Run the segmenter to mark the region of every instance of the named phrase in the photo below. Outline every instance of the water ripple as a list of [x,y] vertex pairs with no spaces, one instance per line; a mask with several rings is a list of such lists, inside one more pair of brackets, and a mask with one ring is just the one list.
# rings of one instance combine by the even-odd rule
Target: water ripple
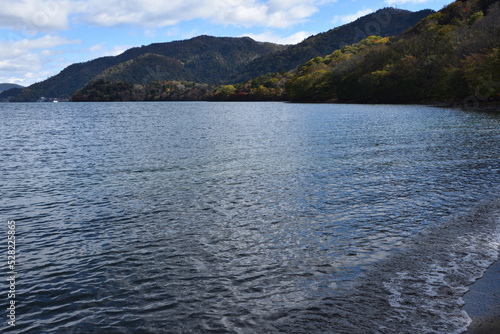
[[[493,224],[467,225],[461,218],[483,198],[496,195],[500,166],[500,116],[415,106],[300,105],[276,103],[222,104],[218,103],[124,104],[2,104],[0,130],[3,184],[0,211],[5,219],[16,220],[19,282],[15,301],[19,303],[18,333],[161,333],[347,332],[402,333],[417,325],[430,331],[461,330],[468,318],[458,311],[464,285],[477,277],[494,256]],[[424,250],[440,243],[440,251],[432,254]],[[422,269],[420,276],[410,268],[415,262]],[[433,237],[420,237],[425,231],[433,231]]]

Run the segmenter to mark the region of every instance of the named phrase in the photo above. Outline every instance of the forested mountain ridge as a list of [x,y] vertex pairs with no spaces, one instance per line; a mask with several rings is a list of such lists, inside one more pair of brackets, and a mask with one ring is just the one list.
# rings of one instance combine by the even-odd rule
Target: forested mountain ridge
[[24,87],[20,85],[7,83],[3,83],[1,84],[0,85],[0,102],[6,102],[12,96],[19,95]]
[[[124,53],[131,56],[140,55],[139,57],[106,70],[94,79],[104,79],[113,82],[122,81],[127,83],[148,84],[154,75],[156,80],[168,80],[191,81],[210,84],[220,83],[228,83],[232,84],[251,79],[263,74],[290,70],[316,56],[330,53],[342,46],[356,42],[375,32],[385,36],[391,36],[399,34],[418,23],[421,19],[435,12],[428,10],[413,12],[391,8],[385,8],[365,16],[351,23],[308,38],[300,43],[286,47],[276,51],[251,58],[241,58],[242,54],[226,55],[226,59],[216,58],[206,59],[193,55],[192,49],[185,48],[183,53],[166,52],[164,44],[155,44],[148,46],[148,54],[141,53],[141,48],[132,49]],[[227,48],[228,52],[235,52],[231,48]],[[234,60],[228,63],[227,59]]]
[[345,46],[328,55],[315,57],[291,71],[266,74],[238,84],[209,86],[186,82],[166,81],[157,81],[144,86],[110,82],[103,79],[87,86],[72,97],[76,101],[115,101],[128,100],[143,101],[198,100],[263,101],[282,100],[312,102],[399,103],[445,102],[476,105],[480,102],[488,102],[498,105],[500,98],[500,2],[496,0],[460,0],[427,17],[399,36],[393,37],[369,36],[360,42]]
[[121,81],[132,84],[146,84],[151,81],[157,81],[175,78],[179,80],[186,80],[190,81],[195,80],[195,75],[192,70],[187,67],[183,62],[177,59],[156,54],[146,53],[135,58],[111,67],[105,70],[95,77],[94,80],[105,79],[113,82],[117,82]]
[[429,16],[400,36],[392,38],[371,37],[358,44],[347,46],[323,58],[318,57],[301,66],[289,79],[286,86],[287,97],[294,101],[339,101],[363,103],[414,103],[440,101],[457,101],[469,98],[484,101],[500,98],[500,2],[496,0],[469,0],[454,2],[435,14]]
[[421,20],[429,15],[436,13],[432,10],[423,10],[416,12],[391,8],[384,8],[360,18],[352,22],[330,30],[326,32],[311,36],[303,41],[284,50],[258,58],[243,67],[234,78],[229,81],[236,82],[241,82],[268,73],[289,71],[317,56],[323,56],[329,54],[342,47],[348,45],[355,43],[371,35],[377,35],[385,37],[399,35],[409,28],[414,26]]
[[19,101],[35,101],[42,96],[63,98],[69,97],[76,91],[108,69],[121,64],[122,68],[126,67],[126,63],[138,57],[154,54],[163,57],[166,63],[159,67],[147,65],[141,69],[139,81],[144,80],[155,81],[153,80],[182,79],[166,76],[171,72],[167,69],[173,64],[179,65],[176,74],[180,73],[187,78],[199,78],[205,80],[209,83],[220,83],[227,77],[228,73],[232,73],[245,62],[249,62],[258,57],[271,53],[283,50],[286,46],[269,43],[257,42],[247,37],[236,38],[224,37],[215,37],[203,35],[187,40],[164,43],[158,43],[130,49],[117,56],[100,58],[83,63],[71,65],[56,75],[42,82],[31,85],[15,98]]
[[17,88],[23,88],[23,86],[15,84],[7,83],[1,83],[0,86],[0,93],[4,91],[6,91],[10,89]]
[[207,84],[235,83],[253,78],[259,75],[283,70],[288,71],[316,56],[328,54],[343,45],[354,43],[371,34],[393,35],[398,34],[417,23],[420,19],[433,12],[429,10],[414,13],[408,11],[386,8],[359,19],[354,22],[311,37],[296,45],[288,46],[258,42],[246,37],[239,38],[200,36],[188,40],[154,44],[130,49],[115,57],[104,57],[83,63],[71,65],[55,76],[29,87],[12,100],[25,101],[35,101],[42,96],[64,98],[69,96],[93,80],[104,79],[113,82],[123,81],[129,84],[140,84],[145,85],[153,81],[163,80],[192,81]]
[[[202,35],[189,40],[155,44],[127,50],[123,55],[131,59],[141,56],[148,56],[151,64],[143,59],[137,59],[144,64],[143,73],[147,82],[154,81],[153,76],[161,77],[165,80],[190,80],[210,84],[220,84],[226,82],[229,76],[239,69],[239,67],[265,55],[285,50],[288,46],[264,42],[259,42],[247,37],[234,38],[228,37],[217,37]],[[131,83],[145,83],[136,81]],[[104,73],[101,77],[107,77]],[[164,57],[153,57],[155,55]]]

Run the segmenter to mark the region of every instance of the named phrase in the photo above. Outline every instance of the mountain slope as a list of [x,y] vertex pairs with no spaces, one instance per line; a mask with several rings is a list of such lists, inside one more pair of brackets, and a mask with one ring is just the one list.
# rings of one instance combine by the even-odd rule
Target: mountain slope
[[[135,84],[146,84],[152,81],[167,80],[192,81],[211,84],[222,84],[242,66],[253,60],[276,50],[284,50],[285,46],[268,43],[257,42],[248,37],[238,38],[219,38],[207,36],[201,36],[191,40],[189,44],[183,41],[159,44],[153,44],[148,47],[130,49],[124,53],[124,56],[131,57],[138,56],[132,59],[108,68],[93,79],[103,79],[113,82],[122,81]],[[213,42],[220,42],[216,50]],[[148,53],[144,53],[144,48],[148,49]]]
[[[269,43],[258,42],[248,37],[235,38],[227,37],[215,37],[203,35],[186,41],[178,41],[167,43],[163,43],[153,44],[146,47],[134,48],[127,51],[122,55],[132,58],[149,53],[171,58],[166,65],[171,65],[172,58],[182,63],[186,74],[190,72],[194,81],[211,84],[222,83],[227,80],[228,76],[233,74],[239,67],[265,55],[277,52],[286,49],[286,46]],[[163,80],[180,80],[183,78],[178,78],[174,76],[166,76],[164,72],[159,74],[163,76]],[[148,70],[145,75],[152,74]]]
[[15,97],[21,94],[23,90],[22,88],[12,88],[1,92],[0,95],[0,102],[4,102],[8,101],[12,99],[12,97]]
[[7,83],[3,83],[1,84],[0,85],[0,93],[4,91],[6,91],[10,89],[17,88],[23,88],[25,87],[15,84]]
[[355,43],[371,35],[377,35],[385,37],[398,35],[416,24],[425,17],[434,13],[432,10],[424,10],[417,12],[413,12],[391,8],[385,8],[373,13],[360,18],[353,22],[314,36],[308,38],[299,44],[291,46],[285,50],[265,56],[261,57],[242,67],[239,72],[231,81],[236,82],[244,81],[271,72],[289,71],[317,56],[323,56],[329,54],[342,47],[348,45]]
[[33,101],[42,96],[49,97],[66,98],[92,80],[105,79],[113,82],[120,81],[143,84],[156,80],[183,80],[214,84],[238,82],[266,73],[292,69],[314,57],[330,53],[344,45],[353,43],[373,34],[396,35],[417,23],[421,18],[433,12],[428,10],[415,13],[387,8],[359,19],[352,23],[309,38],[297,45],[288,46],[257,42],[247,37],[239,38],[200,36],[188,40],[154,44],[130,49],[116,57],[104,57],[83,63],[71,65],[55,76],[27,88],[13,100],[22,101]]
[[[154,54],[170,58],[165,65],[169,65],[176,61],[182,63],[186,73],[192,73],[191,77],[202,79],[196,81],[205,81],[209,83],[219,83],[244,63],[267,54],[283,50],[285,46],[268,43],[257,42],[247,37],[239,38],[200,36],[188,40],[165,43],[158,43],[130,49],[115,57],[104,57],[83,63],[71,65],[56,75],[44,81],[30,86],[26,89],[16,99],[20,101],[30,101],[37,100],[40,96],[65,98],[70,97],[72,93],[79,89],[103,72],[114,66],[124,63],[146,54]],[[156,68],[146,67],[141,70],[143,78],[155,72]],[[178,79],[174,76],[167,79]]]
[[131,84],[140,84],[144,85],[152,81],[168,80],[174,78],[179,80],[190,81],[195,80],[196,76],[191,69],[187,68],[184,63],[177,59],[156,54],[147,53],[130,60],[111,67],[107,69],[94,78],[95,80],[104,79],[111,82],[117,82],[121,81]]
[[449,102],[472,108],[482,104],[497,110],[500,102],[500,2],[496,0],[461,0],[453,3],[436,13],[426,17],[413,27],[396,37],[369,36],[357,43],[345,46],[324,57],[318,56],[288,72],[269,73],[235,85],[211,86],[160,80],[144,86],[102,80],[92,83],[74,95],[75,101],[160,101],[183,100],[266,101],[276,100],[372,103],[400,103]]
[[[313,36],[298,44],[287,47],[281,46],[280,50],[272,53],[262,49],[261,55],[253,55],[249,52],[242,52],[228,44],[225,45],[223,56],[217,56],[211,52],[211,44],[206,44],[204,39],[210,39],[207,35],[193,40],[188,46],[184,41],[151,45],[147,47],[129,49],[122,55],[130,58],[145,54],[143,49],[147,48],[148,54],[147,58],[134,59],[114,66],[106,70],[94,79],[103,79],[113,82],[121,81],[137,84],[146,84],[152,80],[169,80],[192,81],[211,84],[232,83],[241,82],[265,73],[292,69],[298,65],[318,55],[324,55],[332,52],[340,45],[350,44],[363,38],[375,31],[385,35],[396,35],[414,25],[422,18],[435,12],[426,10],[415,13],[391,8],[387,8],[361,18],[350,24]],[[251,43],[251,39],[247,37],[240,40]],[[259,43],[263,47],[267,47],[270,43]],[[165,46],[175,46],[175,53],[171,49]],[[235,39],[225,39],[227,43]],[[280,48],[275,45],[275,49]],[[163,57],[153,55],[162,55]]]
[[358,44],[345,47],[323,58],[318,57],[299,67],[287,83],[286,90],[289,98],[298,101],[343,101],[361,103],[413,103],[439,101],[448,101],[466,104],[500,99],[500,18],[500,2],[488,0],[465,0],[452,3],[437,13],[427,17],[400,36],[391,39],[372,36]]

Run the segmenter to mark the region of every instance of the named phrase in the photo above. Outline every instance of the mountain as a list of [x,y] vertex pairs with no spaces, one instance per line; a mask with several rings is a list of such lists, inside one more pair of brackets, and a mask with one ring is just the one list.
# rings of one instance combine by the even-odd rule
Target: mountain
[[392,38],[370,37],[357,44],[344,47],[323,58],[318,57],[300,66],[296,72],[289,78],[286,87],[288,98],[295,101],[339,101],[361,103],[415,103],[443,101],[465,105],[477,105],[481,102],[495,103],[500,100],[500,23],[500,2],[496,0],[469,0],[454,2],[436,13],[425,18],[414,27],[397,37]]
[[146,84],[151,81],[155,81],[166,80],[174,78],[181,80],[192,81],[196,79],[194,71],[187,66],[181,61],[177,59],[156,54],[146,53],[128,61],[111,67],[102,72],[93,79],[105,79],[114,82],[122,81],[127,83],[136,84]]
[[408,11],[386,8],[359,19],[354,22],[311,37],[296,45],[288,46],[257,42],[248,37],[237,38],[200,36],[188,40],[154,44],[130,49],[115,57],[104,57],[83,63],[71,65],[55,76],[27,88],[14,100],[21,101],[33,101],[42,96],[49,97],[66,98],[93,80],[104,79],[112,82],[121,81],[136,84],[146,84],[152,81],[165,80],[191,81],[209,84],[238,83],[268,72],[287,71],[319,55],[324,56],[344,45],[353,43],[373,34],[380,34],[384,36],[399,34],[417,23],[420,19],[434,12],[429,10],[414,13]]
[[[344,45],[355,43],[371,34],[376,33],[383,36],[390,36],[397,35],[416,24],[423,18],[435,12],[431,10],[424,10],[417,12],[413,12],[391,8],[385,8],[361,18],[354,22],[308,38],[299,44],[284,47],[279,51],[265,54],[250,61],[246,59],[237,59],[231,64],[226,63],[218,67],[219,58],[205,60],[201,58],[196,58],[190,61],[189,65],[184,66],[178,55],[173,53],[166,53],[161,50],[150,48],[150,53],[142,54],[140,59],[136,59],[120,64],[101,73],[96,79],[105,79],[113,82],[122,81],[129,83],[144,84],[153,79],[157,80],[173,80],[202,82],[210,84],[217,83],[238,83],[271,72],[287,71],[319,55],[325,55],[330,53]],[[190,51],[186,49],[185,55],[189,55]],[[182,59],[190,57],[183,56]]]
[[23,86],[15,84],[7,83],[1,83],[0,86],[0,93],[4,91],[6,91],[10,89],[17,88],[24,88]]
[[0,102],[4,102],[9,100],[12,97],[14,97],[20,94],[24,88],[25,87],[16,84],[4,83],[0,85]]
[[428,16],[402,34],[394,37],[369,36],[357,43],[346,45],[325,56],[317,56],[288,72],[268,73],[234,85],[211,86],[171,81],[156,81],[143,86],[100,80],[88,85],[74,95],[74,101],[125,101],[218,100],[230,101],[281,100],[304,102],[402,103],[418,103],[443,102],[473,109],[479,106],[485,106],[489,109],[498,110],[500,103],[500,18],[500,2],[496,0],[461,0],[450,4],[438,12]]
[[[226,79],[228,75],[234,73],[239,66],[267,54],[283,50],[286,46],[269,43],[257,42],[248,37],[236,38],[207,36],[203,35],[187,40],[164,43],[158,43],[130,49],[115,57],[104,57],[83,63],[71,65],[58,74],[42,82],[29,86],[15,99],[19,100],[30,101],[38,100],[39,96],[65,98],[70,97],[72,93],[81,88],[91,80],[108,74],[117,78],[133,78],[132,83],[141,83],[148,81],[174,79],[198,79],[195,81],[210,83],[220,83]],[[125,73],[130,66],[132,73]],[[151,64],[147,60],[154,60]],[[179,74],[180,78],[174,77]]]
[[236,38],[225,38],[205,36],[201,36],[190,40],[170,43],[156,44],[138,49],[132,49],[124,53],[133,59],[108,68],[92,79],[105,79],[113,82],[120,81],[136,84],[146,84],[152,81],[169,80],[192,81],[210,84],[220,84],[226,82],[229,76],[238,71],[240,67],[255,59],[267,54],[288,48],[286,46],[269,43],[257,42],[248,37]]
[[[94,79],[105,79],[113,82],[122,81],[129,83],[144,84],[153,79],[157,80],[170,80],[193,81],[211,84],[218,83],[235,83],[247,80],[266,73],[290,70],[318,55],[323,55],[331,53],[342,45],[355,43],[370,34],[377,32],[385,36],[390,36],[399,34],[417,23],[424,17],[435,12],[430,10],[424,10],[416,13],[392,8],[385,8],[341,27],[310,37],[297,45],[283,46],[275,52],[267,52],[260,56],[250,59],[240,58],[244,54],[238,53],[233,55],[224,53],[225,58],[221,63],[221,57],[192,57],[192,45],[187,45],[182,55],[177,54],[172,52],[168,53],[161,49],[161,44],[156,47],[149,46],[147,55],[134,49],[128,53],[135,55],[141,55],[141,59],[135,59],[117,65],[102,73]],[[190,60],[184,66],[184,59]],[[231,48],[227,48],[226,52],[231,52]],[[233,59],[229,62],[225,59]],[[248,41],[252,39],[245,37]]]
[[346,45],[355,43],[371,35],[376,35],[384,37],[398,35],[416,24],[425,17],[436,12],[432,10],[424,10],[417,12],[413,12],[392,8],[385,8],[373,13],[360,18],[353,22],[310,37],[298,44],[281,51],[258,58],[243,67],[235,77],[230,81],[237,82],[241,82],[268,73],[287,71],[291,70],[317,56],[325,56]]

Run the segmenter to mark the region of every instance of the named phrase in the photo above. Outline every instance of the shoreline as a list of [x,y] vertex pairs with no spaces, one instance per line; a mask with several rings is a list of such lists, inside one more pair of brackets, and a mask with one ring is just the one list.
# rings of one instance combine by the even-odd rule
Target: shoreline
[[484,276],[469,286],[469,290],[463,297],[465,304],[462,309],[467,312],[472,321],[465,334],[495,334],[500,333],[500,259],[498,259],[485,272]]

